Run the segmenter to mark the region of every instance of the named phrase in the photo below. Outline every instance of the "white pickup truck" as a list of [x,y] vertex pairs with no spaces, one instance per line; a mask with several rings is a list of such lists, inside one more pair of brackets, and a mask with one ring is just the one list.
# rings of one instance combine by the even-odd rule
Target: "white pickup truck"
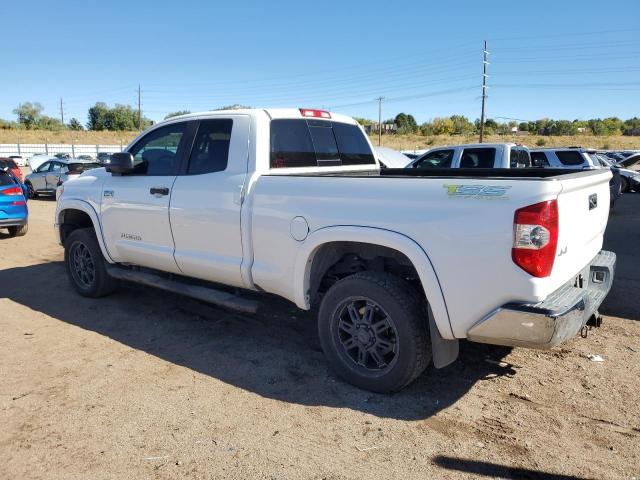
[[436,147],[429,150],[413,160],[406,168],[526,168],[531,167],[531,158],[527,147],[513,143],[491,144],[479,143],[481,144],[466,144]]
[[615,254],[601,250],[609,211],[608,170],[582,171],[519,168],[475,171],[447,169],[380,169],[366,135],[352,118],[319,110],[297,109],[253,109],[189,114],[159,123],[140,135],[106,167],[88,171],[58,188],[55,221],[70,281],[79,294],[95,298],[112,292],[120,280],[139,282],[246,311],[255,311],[256,303],[242,296],[242,289],[269,292],[288,299],[304,310],[318,305],[318,332],[327,360],[340,376],[359,387],[381,392],[396,391],[414,380],[432,361],[439,368],[457,359],[459,339],[503,345],[549,348],[575,335],[598,315],[596,310],[609,290],[614,274]]

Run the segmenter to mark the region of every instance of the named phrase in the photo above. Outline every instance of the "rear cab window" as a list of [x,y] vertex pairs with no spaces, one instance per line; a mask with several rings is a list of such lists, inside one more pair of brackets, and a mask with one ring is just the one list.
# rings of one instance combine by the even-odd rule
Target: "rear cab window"
[[325,120],[307,119],[273,119],[271,123],[270,168],[329,167],[364,165],[376,166],[375,157],[361,129],[356,125]]
[[531,166],[531,158],[528,150],[518,147],[511,147],[510,154],[510,168],[527,168]]

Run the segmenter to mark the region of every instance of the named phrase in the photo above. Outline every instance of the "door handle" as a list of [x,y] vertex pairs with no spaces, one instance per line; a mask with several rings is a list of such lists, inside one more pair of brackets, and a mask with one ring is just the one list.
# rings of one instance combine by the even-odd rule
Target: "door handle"
[[150,194],[164,196],[169,194],[169,188],[167,187],[151,187],[150,190]]

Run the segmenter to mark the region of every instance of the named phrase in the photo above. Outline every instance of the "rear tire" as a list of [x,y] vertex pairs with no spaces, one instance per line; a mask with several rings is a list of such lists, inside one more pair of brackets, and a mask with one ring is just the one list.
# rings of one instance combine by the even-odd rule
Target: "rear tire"
[[73,230],[64,243],[65,251],[64,257],[66,270],[71,283],[75,290],[82,296],[94,298],[101,297],[109,294],[117,288],[117,280],[113,278],[107,273],[105,261],[96,238],[94,230],[90,228]]
[[338,375],[351,384],[370,391],[385,393],[400,390],[414,380],[425,370],[431,359],[431,348],[426,317],[424,313],[423,303],[419,296],[414,294],[412,286],[400,278],[384,272],[360,272],[338,281],[329,289],[321,302],[318,319],[319,336],[322,347],[330,365]]
[[26,235],[28,231],[28,224],[23,225],[7,227],[8,231],[10,237],[18,237]]

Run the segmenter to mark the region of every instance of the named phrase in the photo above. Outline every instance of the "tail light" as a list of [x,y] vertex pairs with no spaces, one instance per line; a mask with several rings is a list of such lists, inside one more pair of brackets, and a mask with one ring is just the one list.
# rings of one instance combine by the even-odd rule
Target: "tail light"
[[558,213],[557,200],[551,200],[518,209],[514,214],[514,236],[512,252],[512,258],[515,264],[530,274],[536,277],[546,277],[550,275],[555,260],[558,237]]
[[22,189],[18,186],[14,186],[3,190],[0,190],[0,195],[9,195],[7,196],[23,195],[23,193]]

